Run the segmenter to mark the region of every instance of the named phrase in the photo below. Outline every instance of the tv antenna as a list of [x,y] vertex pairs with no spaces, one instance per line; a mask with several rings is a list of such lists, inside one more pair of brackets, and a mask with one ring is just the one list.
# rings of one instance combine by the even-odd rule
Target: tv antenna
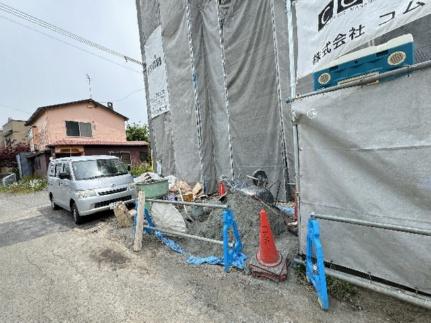
[[92,93],[91,82],[91,78],[89,74],[87,72],[86,77],[88,81],[89,91],[89,98],[92,99]]

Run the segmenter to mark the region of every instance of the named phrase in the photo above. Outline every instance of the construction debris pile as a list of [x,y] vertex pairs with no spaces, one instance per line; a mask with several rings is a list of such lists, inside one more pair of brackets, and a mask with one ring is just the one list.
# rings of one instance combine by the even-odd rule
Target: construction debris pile
[[[199,182],[192,186],[187,183],[172,176],[163,177],[152,173],[146,173],[135,179],[136,184],[139,189],[147,190],[147,195],[156,194],[148,197],[159,199],[184,202],[196,202],[201,205],[172,205],[161,203],[152,203],[146,204],[155,224],[158,228],[220,241],[223,241],[223,209],[201,206],[205,204],[212,205],[227,204],[233,212],[243,247],[243,253],[252,259],[259,247],[260,212],[263,208],[266,212],[275,240],[288,230],[287,223],[293,220],[290,216],[275,206],[274,197],[267,187],[267,181],[259,180],[255,177],[251,177],[247,180],[236,180],[232,181],[225,179],[221,180],[218,194],[208,196],[204,193],[204,188]],[[172,236],[189,254],[201,257],[223,257],[223,247],[219,244],[210,243],[202,240],[190,239],[179,236]],[[114,209],[119,228],[130,227],[133,223],[134,210],[127,211],[126,207],[119,202]],[[166,186],[155,193],[154,187],[162,183]],[[127,244],[131,243],[123,231],[122,235]]]

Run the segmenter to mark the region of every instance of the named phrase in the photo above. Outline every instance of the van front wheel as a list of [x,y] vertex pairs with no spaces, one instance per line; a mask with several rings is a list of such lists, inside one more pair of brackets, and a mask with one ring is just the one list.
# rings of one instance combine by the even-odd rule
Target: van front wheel
[[82,216],[80,216],[78,209],[75,203],[73,201],[71,204],[71,210],[75,224],[79,225],[80,224],[81,224],[83,219]]

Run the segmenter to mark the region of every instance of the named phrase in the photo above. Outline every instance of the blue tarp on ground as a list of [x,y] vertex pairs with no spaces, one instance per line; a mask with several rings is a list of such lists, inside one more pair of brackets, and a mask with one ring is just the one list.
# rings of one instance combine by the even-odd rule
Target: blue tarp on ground
[[[200,265],[204,264],[217,265],[224,265],[224,260],[223,258],[214,256],[204,257],[189,256],[187,260],[187,264]],[[243,269],[245,268],[247,256],[245,254],[241,253],[240,255],[234,255],[232,266],[237,268],[239,269]]]
[[[181,247],[178,243],[173,240],[166,237],[159,231],[155,231],[155,236],[164,244],[173,251],[181,254],[188,255],[187,262],[188,264],[197,265],[207,264],[214,265],[224,265],[224,261],[223,257],[210,256],[206,257],[202,257],[194,256],[190,254]],[[245,268],[247,256],[242,253],[238,255],[234,254],[232,266],[241,269]]]
[[[182,248],[177,242],[173,240],[168,238],[155,228],[151,229],[146,228],[144,231],[149,234],[153,233],[159,240],[169,248],[175,252],[188,256],[187,261],[188,264],[199,265],[205,264],[216,265],[224,265],[224,261],[223,257],[210,256],[206,257],[202,257],[194,256],[189,253]],[[233,261],[232,266],[242,270],[245,268],[247,256],[241,252],[240,254],[233,253]],[[154,226],[152,218],[149,212],[145,209],[145,217],[150,226]],[[135,229],[135,225],[133,229],[133,233]]]

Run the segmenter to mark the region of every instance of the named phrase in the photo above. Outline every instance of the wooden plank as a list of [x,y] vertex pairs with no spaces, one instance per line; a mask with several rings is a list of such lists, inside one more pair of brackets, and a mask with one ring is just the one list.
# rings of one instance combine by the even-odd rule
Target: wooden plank
[[139,191],[138,195],[138,199],[136,226],[134,241],[133,249],[136,253],[143,249],[142,248],[143,231],[144,227],[144,219],[145,199],[145,195],[143,191]]

